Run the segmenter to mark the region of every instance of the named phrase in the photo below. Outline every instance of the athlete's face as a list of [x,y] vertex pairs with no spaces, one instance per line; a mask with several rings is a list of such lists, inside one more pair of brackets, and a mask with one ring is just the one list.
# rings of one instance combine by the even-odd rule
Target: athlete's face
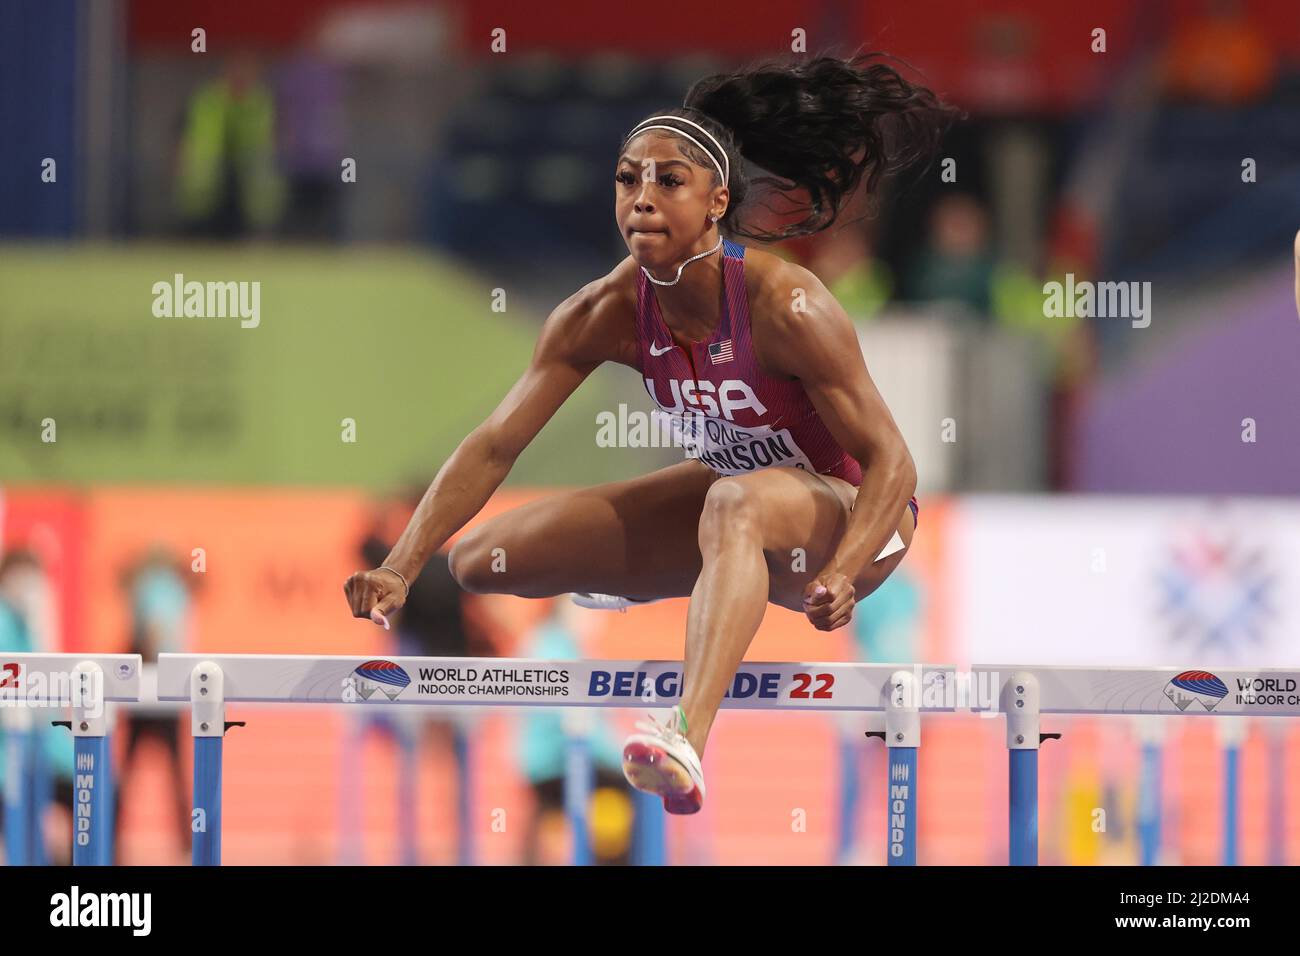
[[624,149],[616,168],[616,220],[631,254],[638,264],[652,270],[674,267],[685,258],[717,244],[716,225],[709,220],[710,215],[723,216],[728,196],[727,188],[717,185],[717,170],[699,166],[684,155],[680,147],[684,140],[674,135],[649,131],[633,138]]

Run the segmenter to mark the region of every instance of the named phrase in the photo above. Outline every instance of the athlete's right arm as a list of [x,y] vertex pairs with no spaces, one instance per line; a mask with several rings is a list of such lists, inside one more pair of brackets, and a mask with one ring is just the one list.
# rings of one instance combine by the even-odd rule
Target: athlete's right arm
[[[635,350],[631,322],[619,314],[623,307],[616,294],[615,273],[589,284],[559,305],[546,320],[528,367],[489,417],[463,440],[437,473],[384,564],[412,583],[430,556],[480,511],[508,474],[521,453],[564,402],[597,366],[606,361],[626,361],[629,343]],[[385,623],[382,616],[403,605],[406,593],[399,577],[383,569],[354,573],[344,585],[353,615]]]

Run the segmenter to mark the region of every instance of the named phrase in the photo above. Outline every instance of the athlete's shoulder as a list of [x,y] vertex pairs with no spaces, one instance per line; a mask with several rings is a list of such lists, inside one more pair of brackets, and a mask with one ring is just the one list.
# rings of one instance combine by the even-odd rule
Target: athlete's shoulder
[[748,295],[752,308],[756,307],[765,311],[777,307],[782,311],[788,311],[791,303],[801,296],[819,296],[827,292],[818,277],[805,267],[766,250],[747,248],[745,253],[746,263],[745,274]]
[[630,256],[604,276],[587,283],[555,307],[546,323],[542,342],[550,349],[557,349],[576,359],[587,362],[613,361],[635,366],[636,356],[635,321],[636,291],[634,263]]
[[837,325],[843,317],[835,299],[816,275],[804,266],[763,250],[747,250],[746,258],[754,257],[753,267],[746,266],[747,289],[753,326],[767,333],[766,338],[780,340],[788,336],[801,336],[830,324]]
[[823,348],[837,349],[848,348],[856,341],[856,334],[851,321],[818,277],[805,267],[765,251],[756,253],[752,278],[747,265],[746,275],[750,305],[752,341],[761,366],[772,374],[801,377],[807,373],[803,359],[805,354]]

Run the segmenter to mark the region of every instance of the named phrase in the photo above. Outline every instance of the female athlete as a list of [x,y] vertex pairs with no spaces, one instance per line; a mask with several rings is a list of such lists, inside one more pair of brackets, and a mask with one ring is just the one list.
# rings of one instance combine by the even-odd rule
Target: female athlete
[[[696,813],[706,796],[701,761],[713,719],[770,602],[802,612],[817,630],[831,631],[849,622],[856,600],[872,592],[903,560],[917,524],[916,470],[900,432],[868,373],[852,321],[813,274],[770,253],[744,247],[719,234],[769,241],[812,234],[830,226],[859,186],[872,194],[882,175],[932,155],[952,110],[868,53],[846,59],[823,56],[798,65],[773,64],[703,79],[691,87],[683,108],[663,110],[636,124],[619,148],[614,173],[615,221],[631,254],[606,275],[582,288],[555,309],[542,328],[531,363],[492,414],[465,438],[439,471],[382,567],[354,574],[344,586],[354,615],[385,623],[430,555],[480,511],[521,453],[572,392],[604,361],[635,368],[657,406],[685,423],[692,449],[686,460],[638,478],[557,494],[515,509],[467,531],[449,552],[452,575],[469,592],[541,597],[571,592],[586,606],[613,607],[689,595],[682,697],[662,723],[653,718],[624,745],[624,771],[633,786],[661,796],[668,813]],[[750,185],[770,185],[794,211],[783,225],[759,228],[748,217]],[[746,160],[772,175],[751,182],[742,167]]]

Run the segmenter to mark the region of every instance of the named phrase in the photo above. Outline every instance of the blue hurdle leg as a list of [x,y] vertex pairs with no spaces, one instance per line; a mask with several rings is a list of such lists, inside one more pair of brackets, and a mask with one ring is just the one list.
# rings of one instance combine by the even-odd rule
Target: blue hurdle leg
[[104,865],[113,866],[117,861],[117,848],[116,844],[117,830],[117,816],[118,782],[116,778],[113,756],[113,738],[112,728],[115,723],[115,719],[108,719],[105,725],[105,753],[104,764],[105,784],[103,796],[105,807],[105,819],[107,823],[104,836]]
[[920,687],[917,673],[901,669],[891,674],[885,701],[885,730],[883,735],[888,755],[886,774],[887,865],[916,865],[916,836],[917,752],[921,738],[919,703]]
[[1223,865],[1231,866],[1239,864],[1240,800],[1240,763],[1241,747],[1247,736],[1248,722],[1244,717],[1226,716],[1215,721],[1216,737],[1223,747],[1224,763],[1223,854]]
[[194,737],[194,814],[191,821],[192,839],[192,865],[197,866],[219,866],[221,862],[222,785],[223,738],[218,736]]
[[33,864],[32,845],[33,830],[30,785],[35,747],[35,736],[30,726],[21,728],[15,726],[7,729],[5,740],[5,831],[6,863],[11,866],[27,866]]
[[463,866],[472,865],[474,860],[474,845],[472,837],[471,809],[472,805],[472,756],[469,732],[457,721],[454,730],[454,750],[457,769],[457,837],[458,843],[457,864]]
[[[43,750],[40,739],[33,735],[33,745],[29,797],[29,814],[31,826],[31,841],[30,848],[32,865],[44,866],[49,864],[49,856],[45,838],[44,827],[46,812],[52,801],[52,770],[49,760]],[[112,809],[110,800],[107,810],[108,818],[111,819]],[[108,832],[111,838],[111,827]]]
[[917,747],[890,747],[887,774],[887,831],[888,865],[916,866],[916,805],[917,783]]
[[108,720],[107,704],[104,700],[102,671],[94,661],[84,661],[75,667],[70,726],[74,739],[73,864],[78,865],[108,866],[112,863],[113,802],[112,792],[113,784],[109,753]]
[[[111,787],[111,776],[107,765],[108,739],[104,736],[79,736],[74,736],[73,864],[79,866],[102,866],[111,864],[109,853],[112,824],[108,791]],[[74,721],[74,733],[78,730]]]
[[420,723],[410,726],[402,718],[406,715],[398,714],[394,716],[393,727],[399,750],[398,806],[397,811],[401,865],[416,866],[419,862],[417,807],[418,797],[418,753],[421,728]]
[[363,858],[361,839],[363,816],[361,785],[363,774],[362,758],[367,724],[367,718],[364,712],[345,709],[344,718],[345,725],[343,746],[340,751],[338,794],[339,845],[340,863],[344,865],[361,865]]
[[847,862],[856,844],[857,818],[860,790],[860,779],[859,756],[861,746],[857,739],[841,732],[839,744],[840,762],[840,809],[838,845],[836,863],[843,864]]
[[573,866],[590,866],[594,860],[590,837],[589,817],[594,775],[586,737],[570,736],[566,741],[564,795],[566,814],[569,819],[573,842]]
[[[224,736],[227,726],[225,719],[224,675],[219,666],[210,661],[204,661],[193,669],[190,680],[191,728],[194,744],[194,761],[193,812],[191,820],[193,866],[217,866],[221,864],[222,838],[222,769]],[[229,726],[242,726],[242,721]]]
[[1137,826],[1140,844],[1140,863],[1144,866],[1155,866],[1159,858],[1161,835],[1161,747],[1154,743],[1147,743],[1142,746]]
[[1014,672],[1003,683],[1000,692],[999,705],[1006,718],[1006,743],[1009,755],[1009,864],[1015,866],[1034,866],[1038,864],[1038,751],[1042,737],[1060,737],[1060,734],[1040,734],[1040,687],[1033,673]]
[[645,866],[662,866],[666,864],[666,814],[663,809],[662,798],[657,795],[633,790],[633,799],[635,811],[634,864]]
[[1240,747],[1234,743],[1225,748],[1225,798],[1224,821],[1223,866],[1234,866],[1238,864],[1239,806],[1239,781]]
[[1014,749],[1009,751],[1010,822],[1009,845],[1009,863],[1014,866],[1038,865],[1038,749]]

